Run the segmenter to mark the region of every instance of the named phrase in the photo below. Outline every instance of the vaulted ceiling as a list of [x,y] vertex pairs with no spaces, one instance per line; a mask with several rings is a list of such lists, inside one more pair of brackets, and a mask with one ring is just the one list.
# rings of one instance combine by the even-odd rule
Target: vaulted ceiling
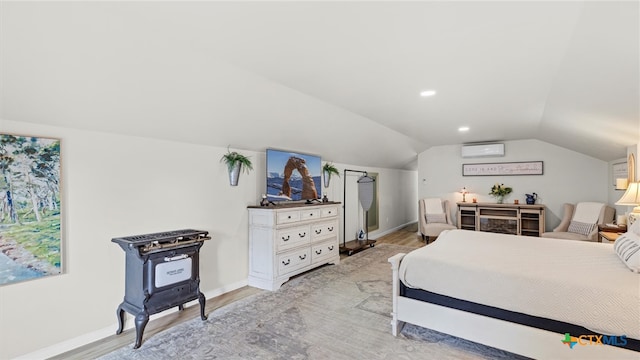
[[[637,1],[546,1],[282,2],[153,2],[56,2],[1,1],[0,8],[0,120],[22,121],[258,151],[271,147],[318,154],[324,159],[344,163],[395,168],[411,168],[417,154],[432,146],[501,140],[538,139],[607,161],[626,156],[626,147],[640,143],[640,9]],[[420,97],[422,90],[436,90],[434,97]],[[459,133],[460,126],[469,126],[468,132]]]

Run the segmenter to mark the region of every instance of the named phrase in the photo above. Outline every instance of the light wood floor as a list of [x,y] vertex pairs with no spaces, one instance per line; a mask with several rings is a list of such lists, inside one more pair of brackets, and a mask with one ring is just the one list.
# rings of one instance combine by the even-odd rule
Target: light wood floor
[[425,241],[421,240],[421,236],[417,233],[418,231],[418,226],[416,222],[415,224],[409,225],[397,231],[393,232],[389,234],[376,239],[376,244],[383,243],[389,243],[399,245],[414,247],[421,247],[425,245]]
[[[135,329],[125,330],[121,335],[115,335],[115,327],[114,334],[108,337],[51,358],[52,359],[79,359],[83,360],[96,358],[125,346],[133,346],[135,339]],[[144,346],[144,341],[153,335],[185,321],[195,318],[199,318],[199,304],[185,307],[184,311],[176,312],[154,319],[152,314],[152,319],[144,329],[142,346]],[[388,243],[413,247],[420,247],[425,245],[425,242],[421,240],[421,236],[417,234],[417,224],[413,224],[392,233],[376,239],[376,244]],[[253,287],[245,286],[245,287],[229,292],[211,299],[207,299],[205,310],[205,314],[209,314],[215,310],[221,307],[254,294],[264,291]],[[341,255],[342,259],[348,255]]]

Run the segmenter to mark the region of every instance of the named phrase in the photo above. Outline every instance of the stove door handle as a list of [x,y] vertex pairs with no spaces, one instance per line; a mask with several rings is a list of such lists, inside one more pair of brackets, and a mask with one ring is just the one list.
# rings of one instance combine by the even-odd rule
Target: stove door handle
[[190,256],[186,254],[182,254],[177,256],[171,257],[165,257],[164,260],[166,262],[174,261],[188,258]]

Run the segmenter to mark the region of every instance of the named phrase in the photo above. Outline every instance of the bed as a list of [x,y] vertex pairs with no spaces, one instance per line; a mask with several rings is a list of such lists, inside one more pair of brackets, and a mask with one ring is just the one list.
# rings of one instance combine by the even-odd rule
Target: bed
[[540,359],[570,358],[581,359],[591,358],[640,359],[640,274],[632,271],[610,244],[508,235],[462,230],[449,230],[442,233],[435,243],[405,254],[397,254],[389,259],[393,272],[393,293],[392,334],[397,335],[405,322],[420,326],[529,357]]

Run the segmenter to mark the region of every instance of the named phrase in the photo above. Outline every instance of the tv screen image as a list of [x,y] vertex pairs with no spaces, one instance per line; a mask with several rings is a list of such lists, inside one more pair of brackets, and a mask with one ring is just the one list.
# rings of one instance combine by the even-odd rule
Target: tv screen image
[[266,153],[267,185],[267,197],[269,201],[308,200],[320,199],[321,189],[321,174],[322,170],[321,159],[319,156],[272,149],[267,149]]

